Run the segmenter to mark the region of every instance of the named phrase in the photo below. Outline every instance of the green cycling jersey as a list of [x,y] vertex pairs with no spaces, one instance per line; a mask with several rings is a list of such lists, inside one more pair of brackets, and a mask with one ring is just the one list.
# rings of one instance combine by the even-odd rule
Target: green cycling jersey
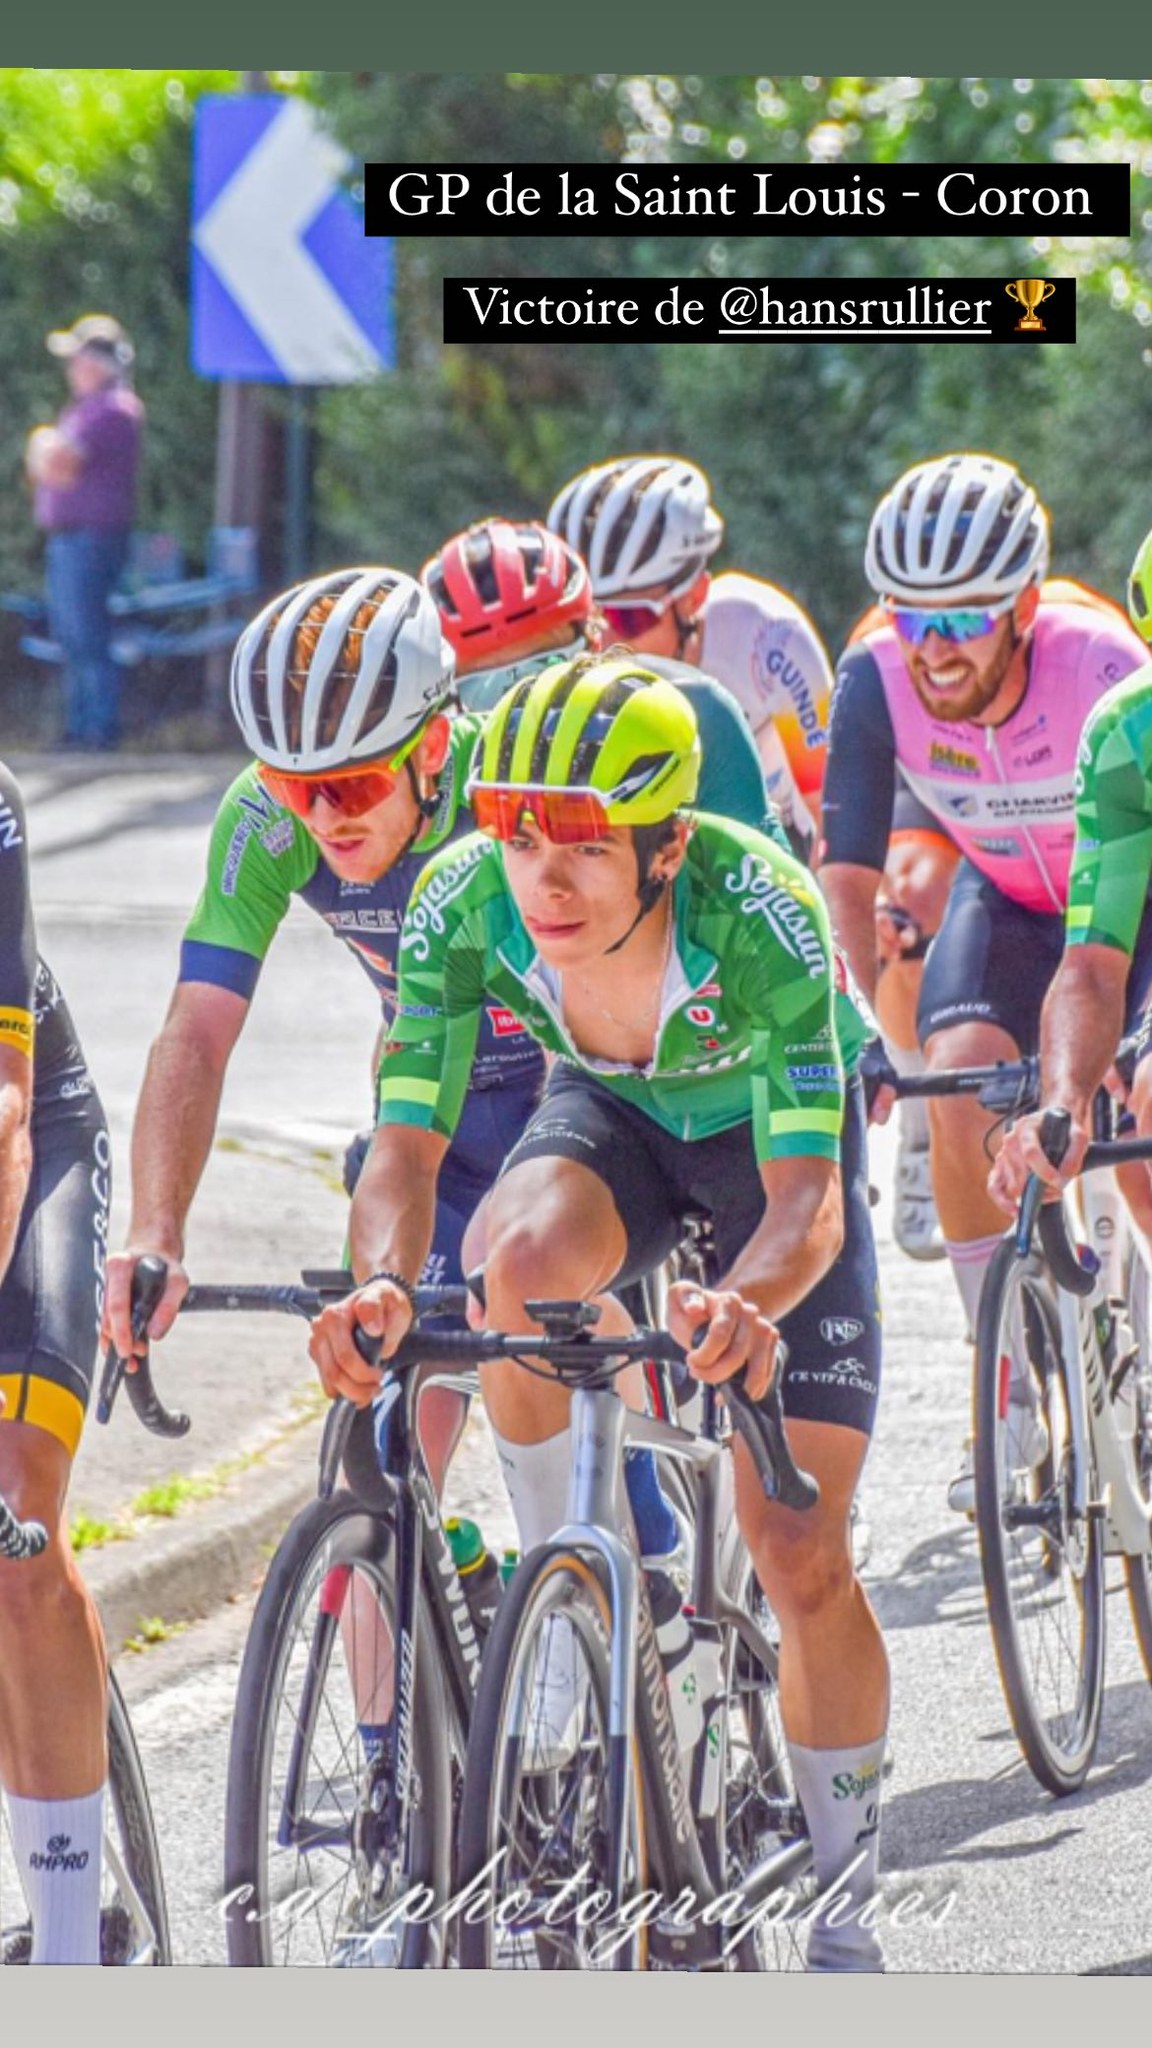
[[460,1113],[480,1021],[520,1020],[543,1046],[573,1062],[683,1140],[704,1137],[752,1118],[758,1159],[798,1155],[838,1156],[845,1078],[874,1026],[848,994],[846,972],[832,946],[826,908],[811,875],[764,834],[706,813],[698,817],[673,889],[674,938],[665,974],[654,1057],[644,1068],[594,1058],[577,1050],[564,1023],[558,976],[539,957],[508,890],[500,849],[478,834],[446,850],[424,868],[409,906],[399,949],[399,997],[395,1024],[380,1066],[380,1121],[428,1128],[450,1138]]
[[1076,789],[1076,837],[1071,870],[1066,925],[1067,945],[1097,943],[1132,953],[1145,908],[1152,871],[1152,663],[1124,679],[1101,697],[1085,724],[1079,748]]

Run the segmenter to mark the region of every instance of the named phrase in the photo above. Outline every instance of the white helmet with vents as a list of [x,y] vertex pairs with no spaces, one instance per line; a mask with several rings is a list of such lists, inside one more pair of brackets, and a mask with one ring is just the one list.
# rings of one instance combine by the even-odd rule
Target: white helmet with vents
[[353,567],[310,579],[275,597],[244,630],[234,652],[231,677],[232,707],[249,749],[265,764],[291,773],[315,773],[392,754],[417,733],[453,694],[454,654],[443,634],[437,605],[422,584],[406,574],[383,567]]
[[1049,560],[1049,519],[1035,492],[1012,465],[982,453],[955,453],[917,465],[903,475],[881,501],[870,523],[864,571],[877,594],[908,605],[956,606],[1014,596],[1043,579]]
[[625,457],[585,470],[560,491],[549,510],[547,521],[587,562],[595,598],[600,602],[624,601],[655,588],[663,588],[670,601],[689,589],[723,539],[723,521],[710,503],[709,481],[698,467],[680,458],[657,455]]

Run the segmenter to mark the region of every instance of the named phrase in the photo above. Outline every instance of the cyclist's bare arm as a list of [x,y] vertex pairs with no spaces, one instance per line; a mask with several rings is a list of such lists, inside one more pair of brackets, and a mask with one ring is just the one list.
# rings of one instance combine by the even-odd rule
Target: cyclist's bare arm
[[27,1190],[32,1161],[32,1148],[29,1128],[33,1083],[33,1064],[26,1054],[14,1046],[0,1045],[0,1281],[6,1272],[14,1249],[18,1225]]
[[780,1159],[761,1164],[760,1173],[768,1204],[764,1217],[718,1289],[705,1292],[693,1283],[677,1282],[669,1291],[668,1330],[681,1344],[690,1345],[696,1325],[708,1318],[709,1332],[692,1355],[692,1368],[699,1378],[719,1383],[748,1363],[748,1390],[755,1399],[767,1390],[775,1344],[766,1351],[763,1341],[764,1323],[774,1326],[809,1293],[832,1265],[841,1248],[844,1234],[842,1187],[839,1166],[824,1157],[811,1156]]
[[[351,1210],[349,1237],[353,1270],[362,1284],[382,1272],[393,1272],[415,1285],[433,1240],[439,1170],[449,1141],[440,1134],[412,1126],[392,1124],[378,1127],[357,1183]],[[324,1309],[311,1327],[310,1353],[329,1396],[343,1395],[359,1406],[367,1405],[379,1387],[381,1369],[367,1366],[354,1346],[353,1331],[358,1326],[383,1339],[382,1356],[388,1358],[411,1322],[411,1307],[403,1290],[384,1280],[361,1286],[357,1293]]]
[[107,1271],[104,1336],[125,1356],[142,1345],[132,1339],[130,1324],[130,1281],[137,1258],[150,1251],[169,1261],[169,1284],[150,1325],[150,1335],[159,1339],[170,1328],[188,1284],[182,1263],[186,1220],[213,1143],[222,1090],[231,1054],[250,1008],[246,998],[208,983],[182,982],[176,987],[165,1023],[151,1049],[133,1129],[131,1161],[132,1207],[126,1251],[109,1256]]
[[834,935],[846,954],[855,979],[870,1002],[875,1000],[877,974],[875,914],[876,899],[882,878],[880,870],[838,861],[821,867],[818,879],[829,908]]
[[[1064,1185],[1078,1169],[1091,1136],[1091,1103],[1111,1064],[1123,1032],[1125,992],[1131,961],[1126,951],[1095,942],[1067,947],[1045,1001],[1041,1023],[1041,1111],[1018,1122],[1007,1136],[988,1181],[990,1195],[1008,1212],[1013,1211],[1030,1172],[1054,1186]],[[1054,1107],[1068,1110],[1072,1120],[1071,1141],[1059,1168],[1052,1166],[1041,1149],[1038,1132],[1043,1112]]]

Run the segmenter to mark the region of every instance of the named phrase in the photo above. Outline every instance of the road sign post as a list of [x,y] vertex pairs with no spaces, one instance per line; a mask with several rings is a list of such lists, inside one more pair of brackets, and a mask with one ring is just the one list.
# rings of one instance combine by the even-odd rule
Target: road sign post
[[[216,507],[217,524],[255,524],[267,534],[259,484],[267,461],[264,426],[248,399],[245,385],[330,386],[363,382],[394,366],[391,243],[364,237],[362,211],[344,186],[351,163],[307,101],[285,94],[250,89],[237,95],[206,95],[197,106],[194,163],[192,245],[192,363],[199,375],[222,380]],[[287,581],[306,573],[310,522],[310,391],[298,388],[292,394],[285,460],[287,493],[280,572]],[[217,671],[210,694],[219,701],[224,685]],[[264,74],[247,73],[245,85],[261,84]]]

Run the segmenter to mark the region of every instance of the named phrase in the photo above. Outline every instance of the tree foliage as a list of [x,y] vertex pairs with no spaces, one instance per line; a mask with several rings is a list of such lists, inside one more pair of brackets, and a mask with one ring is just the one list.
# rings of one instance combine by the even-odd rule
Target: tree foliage
[[[275,84],[309,94],[356,161],[533,163],[1128,162],[1133,170],[1133,239],[1122,243],[1000,235],[948,240],[810,235],[424,236],[398,243],[399,371],[363,387],[322,392],[316,409],[315,563],[376,557],[415,569],[449,531],[492,510],[538,515],[561,482],[581,465],[616,452],[664,446],[704,463],[729,526],[725,560],[776,578],[797,591],[834,642],[862,603],[861,540],[875,496],[907,461],[956,445],[984,446],[1018,460],[1053,506],[1057,563],[1115,591],[1152,513],[1141,457],[1151,435],[1152,88],[1142,81],[366,73],[271,74]],[[116,312],[133,332],[150,420],[142,523],[175,531],[194,553],[211,519],[216,391],[188,368],[187,302],[190,129],[197,96],[237,85],[237,73],[0,71],[0,247],[6,284],[0,355],[8,401],[0,418],[0,457],[12,485],[0,510],[0,583],[32,582],[38,556],[18,475],[23,434],[60,404],[60,372],[42,348],[45,331],[95,307]],[[1076,348],[820,344],[442,344],[440,286],[444,275],[525,278],[1017,275],[1042,269],[1082,280]]]

